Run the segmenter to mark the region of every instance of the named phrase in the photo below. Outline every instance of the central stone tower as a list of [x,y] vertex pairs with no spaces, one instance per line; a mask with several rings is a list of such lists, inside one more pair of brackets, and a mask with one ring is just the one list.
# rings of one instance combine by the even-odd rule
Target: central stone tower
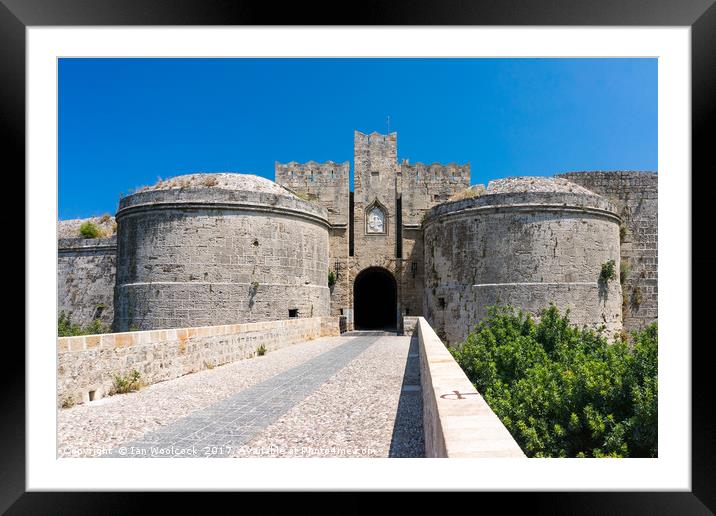
[[400,164],[397,155],[397,133],[382,134],[375,132],[370,134],[354,131],[354,192],[349,192],[348,163],[276,163],[276,182],[290,189],[303,198],[314,201],[327,208],[330,226],[330,272],[335,279],[331,289],[331,315],[346,315],[349,329],[395,329],[400,327],[404,315],[422,315],[423,255],[421,220],[426,211],[470,185],[470,165],[410,164],[405,160]]

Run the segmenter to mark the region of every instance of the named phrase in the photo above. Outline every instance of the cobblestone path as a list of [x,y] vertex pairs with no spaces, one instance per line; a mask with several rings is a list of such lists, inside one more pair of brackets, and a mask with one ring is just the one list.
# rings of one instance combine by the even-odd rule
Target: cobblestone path
[[[118,443],[105,456],[131,458],[182,457],[406,457],[423,455],[422,408],[416,342],[409,337],[381,336],[336,337],[326,350],[300,363],[147,432],[134,439]],[[301,347],[321,345],[321,342],[307,342],[279,350],[285,354],[306,352]],[[202,372],[208,380],[214,375],[226,375],[233,364]],[[182,378],[163,382],[181,388]],[[138,413],[143,412],[142,404],[146,402],[136,397]],[[71,446],[73,438],[64,438],[63,443]],[[241,365],[245,371],[254,358]],[[170,396],[173,386],[163,385]],[[92,431],[86,425],[81,431]]]

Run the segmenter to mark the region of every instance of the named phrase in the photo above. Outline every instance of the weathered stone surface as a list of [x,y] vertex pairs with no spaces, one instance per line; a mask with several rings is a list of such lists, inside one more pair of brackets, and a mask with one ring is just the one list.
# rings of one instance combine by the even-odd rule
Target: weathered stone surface
[[[57,278],[58,298],[58,312],[64,312],[72,323],[85,326],[97,317],[105,326],[111,326],[114,315],[114,290],[116,270],[116,236],[106,238],[85,239],[80,237],[58,239],[58,274]],[[60,234],[71,234],[65,226],[57,229]]]
[[[520,181],[511,188],[503,183],[495,195],[488,186],[486,194],[480,197],[443,204],[430,211],[424,225],[426,278],[424,296],[424,312],[439,335],[450,344],[460,342],[477,322],[487,315],[487,306],[507,303],[535,314],[553,302],[561,311],[569,310],[573,323],[594,328],[604,327],[609,338],[621,329],[621,291],[618,278],[619,262],[619,219],[613,206],[604,199],[575,185],[573,193],[556,183],[553,193],[546,190],[549,179],[543,178],[537,190],[524,191],[528,182]],[[610,260],[615,260],[616,277],[609,281],[600,281],[601,267]]]
[[292,316],[309,317],[329,315],[328,262],[328,228],[325,209],[294,196],[287,190],[265,179],[255,177],[251,184],[260,182],[258,191],[231,190],[231,184],[245,185],[246,181],[228,181],[222,173],[219,178],[229,186],[195,187],[147,190],[122,198],[118,214],[118,262],[115,295],[115,330],[168,328],[285,319]]
[[320,163],[310,161],[304,164],[293,162],[285,164],[275,162],[275,174],[276,182],[296,193],[302,198],[319,204],[327,210],[330,227],[329,234],[329,260],[328,269],[334,272],[337,280],[330,290],[331,315],[341,315],[341,308],[350,307],[348,278],[345,272],[348,268],[349,240],[349,193],[350,163],[346,162],[338,164],[331,161]]
[[624,330],[628,332],[640,329],[658,319],[658,175],[652,172],[625,171],[560,173],[557,177],[567,179],[609,199],[617,208],[622,221],[620,232],[621,239],[620,254],[623,265],[628,271],[625,275],[623,286],[623,318]]

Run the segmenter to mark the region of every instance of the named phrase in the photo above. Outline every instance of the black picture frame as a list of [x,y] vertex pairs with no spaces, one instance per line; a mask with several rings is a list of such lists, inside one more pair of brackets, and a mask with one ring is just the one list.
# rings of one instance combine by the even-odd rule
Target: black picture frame
[[[468,504],[484,504],[484,498],[498,498],[501,512],[526,502],[531,512],[610,514],[711,514],[716,507],[714,438],[716,434],[713,388],[710,381],[709,349],[713,337],[696,331],[711,314],[708,293],[714,292],[716,259],[706,251],[712,216],[708,212],[714,190],[707,182],[716,172],[716,155],[708,129],[716,126],[716,5],[713,0],[509,0],[479,2],[408,0],[381,2],[367,0],[359,4],[346,4],[350,9],[328,8],[298,2],[279,7],[268,2],[187,0],[180,3],[169,0],[0,0],[0,128],[5,149],[3,162],[12,177],[19,179],[25,169],[25,29],[32,26],[135,25],[430,25],[691,26],[692,95],[692,272],[699,280],[692,288],[692,342],[676,343],[692,349],[692,488],[691,492],[511,493],[471,493]],[[15,514],[132,514],[145,511],[150,493],[25,493],[25,356],[16,339],[5,343],[0,409],[0,511]],[[321,507],[339,503],[348,510],[371,510],[368,506],[323,495]],[[162,496],[165,513],[171,506],[189,508],[185,495]],[[423,504],[421,496],[413,496],[412,503]],[[243,492],[242,503],[251,503]],[[25,278],[33,272],[25,267]],[[24,191],[24,181],[16,186]]]

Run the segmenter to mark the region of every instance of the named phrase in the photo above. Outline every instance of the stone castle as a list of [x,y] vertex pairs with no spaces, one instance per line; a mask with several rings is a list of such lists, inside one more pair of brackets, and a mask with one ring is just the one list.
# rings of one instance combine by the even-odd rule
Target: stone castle
[[516,177],[470,187],[470,165],[398,162],[397,135],[354,132],[354,191],[349,188],[350,163],[275,163],[275,182],[253,175],[221,173],[178,176],[122,197],[115,219],[105,217],[99,225],[116,228],[100,238],[81,239],[78,232],[80,220],[58,222],[58,308],[80,325],[97,318],[119,331],[176,328],[332,315],[342,316],[346,329],[406,331],[416,316],[424,315],[445,342],[458,343],[492,304],[508,304],[535,313],[553,302],[577,324],[603,329],[609,335],[637,329],[657,319],[657,174],[648,172],[572,172],[551,177]]

